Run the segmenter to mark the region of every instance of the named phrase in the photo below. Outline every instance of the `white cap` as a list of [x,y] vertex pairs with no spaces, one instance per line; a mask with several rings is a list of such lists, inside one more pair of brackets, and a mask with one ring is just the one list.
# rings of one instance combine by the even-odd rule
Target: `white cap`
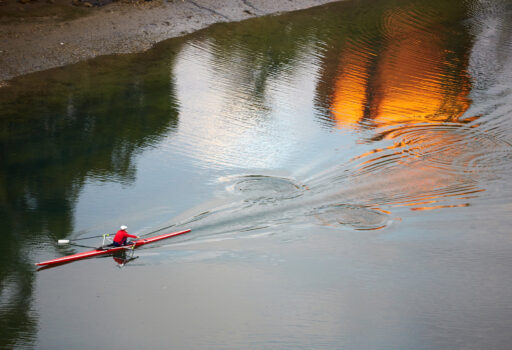
[[128,227],[124,225],[123,225],[121,226],[120,227],[121,230],[126,230]]

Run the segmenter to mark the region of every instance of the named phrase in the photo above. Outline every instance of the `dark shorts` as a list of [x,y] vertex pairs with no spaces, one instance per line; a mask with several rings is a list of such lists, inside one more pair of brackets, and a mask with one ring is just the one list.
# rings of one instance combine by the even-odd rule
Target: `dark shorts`
[[125,241],[124,243],[120,243],[114,242],[111,244],[115,247],[118,247],[130,245],[134,244],[134,242],[130,241]]

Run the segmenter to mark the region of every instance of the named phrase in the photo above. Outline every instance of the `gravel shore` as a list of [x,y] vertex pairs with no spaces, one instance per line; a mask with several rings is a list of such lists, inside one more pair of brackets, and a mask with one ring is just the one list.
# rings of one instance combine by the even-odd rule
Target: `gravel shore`
[[[253,17],[262,16],[303,9],[337,1],[333,0],[183,0],[164,1],[160,0],[132,2],[116,2],[100,7],[75,1],[75,6],[68,0],[37,0],[40,2],[25,0],[0,0],[0,86],[8,80],[20,75],[65,65],[107,54],[140,52],[148,49],[158,42],[174,37],[181,36],[206,27],[214,23],[239,21]],[[53,12],[49,10],[58,6],[61,12]]]

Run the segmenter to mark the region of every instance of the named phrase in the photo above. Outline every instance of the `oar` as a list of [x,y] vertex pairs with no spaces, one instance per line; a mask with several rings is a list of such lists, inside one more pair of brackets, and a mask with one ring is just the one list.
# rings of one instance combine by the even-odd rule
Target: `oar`
[[140,237],[152,234],[175,226],[178,224],[171,224],[171,225],[164,227],[158,229],[150,232],[139,235],[142,236]]
[[87,248],[98,249],[98,247],[96,247],[85,245],[70,243],[69,244],[69,245],[77,247]]
[[[92,236],[74,239],[70,240],[68,239],[59,239],[58,242],[59,245],[72,244],[71,242],[90,239],[95,238],[105,238],[103,237],[108,236],[111,234],[104,234],[102,235]],[[176,226],[176,224],[171,224],[173,225],[166,226],[150,232],[139,235],[140,237],[148,235],[170,228],[174,226]]]
[[74,244],[70,242],[72,242],[89,239],[96,238],[105,237],[111,235],[109,234],[103,234],[105,235],[94,236],[82,238],[75,239],[71,240],[67,239],[59,239],[58,242],[59,245],[70,244]]
[[97,247],[93,247],[89,246],[81,245],[73,243],[73,242],[81,240],[89,239],[94,238],[103,237],[103,240],[102,247],[105,243],[105,239],[111,235],[109,234],[104,234],[100,236],[94,236],[82,238],[80,238],[72,240],[66,239],[62,239],[58,240],[58,244],[61,245],[68,245],[66,244],[82,247],[98,249]]
[[[95,238],[100,238],[105,236],[105,234],[104,234],[102,235],[94,236],[79,238],[71,240],[66,239],[62,239],[58,240],[58,244],[68,244],[72,241],[77,241],[90,239]],[[106,235],[110,235],[108,234],[106,234]]]

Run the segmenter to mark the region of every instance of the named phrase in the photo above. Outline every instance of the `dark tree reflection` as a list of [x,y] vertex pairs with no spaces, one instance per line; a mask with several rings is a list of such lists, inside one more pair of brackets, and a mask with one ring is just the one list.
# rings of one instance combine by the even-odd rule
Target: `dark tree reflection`
[[135,155],[156,143],[177,126],[178,112],[171,69],[174,58],[173,49],[179,47],[179,42],[174,42],[165,57],[155,51],[137,56],[114,56],[27,76],[13,81],[9,87],[2,89],[0,97],[0,216],[2,244],[0,248],[0,342],[7,347],[21,341],[28,342],[34,333],[36,321],[30,307],[34,278],[34,269],[28,254],[44,240],[53,241],[68,234],[73,230],[73,213],[76,200],[85,182],[91,179],[98,181],[118,181],[129,185],[136,178]]

